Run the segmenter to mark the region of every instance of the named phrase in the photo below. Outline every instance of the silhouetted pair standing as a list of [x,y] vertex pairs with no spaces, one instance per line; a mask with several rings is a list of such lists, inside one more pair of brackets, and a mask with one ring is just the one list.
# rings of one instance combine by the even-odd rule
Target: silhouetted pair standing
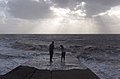
[[[50,62],[52,62],[52,60],[54,52],[54,41],[52,41],[52,42],[49,46],[49,50],[50,58]],[[63,45],[60,45],[61,49],[61,63],[63,59],[65,62],[65,53],[66,55],[65,49]]]

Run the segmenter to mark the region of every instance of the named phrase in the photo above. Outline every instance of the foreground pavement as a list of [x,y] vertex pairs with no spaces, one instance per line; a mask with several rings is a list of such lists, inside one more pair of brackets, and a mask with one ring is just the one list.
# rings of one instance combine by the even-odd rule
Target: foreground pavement
[[16,68],[10,72],[5,75],[1,76],[1,77],[0,79],[99,79],[92,71],[88,69],[82,69],[84,70],[80,69],[65,70],[51,70],[53,71],[47,70],[43,70],[37,69],[33,67],[21,66],[20,66]]

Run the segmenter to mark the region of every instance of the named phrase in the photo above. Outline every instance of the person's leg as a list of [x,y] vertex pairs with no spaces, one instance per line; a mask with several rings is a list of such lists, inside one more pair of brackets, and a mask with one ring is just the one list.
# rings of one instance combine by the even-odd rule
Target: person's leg
[[51,55],[51,61],[53,58],[53,52]]
[[62,55],[61,57],[61,63],[62,61]]
[[50,62],[52,62],[52,52],[50,50]]
[[53,51],[51,51],[51,60],[52,62],[53,55]]
[[64,54],[64,62],[65,60],[65,52]]
[[63,56],[63,52],[61,55],[61,63],[64,57]]
[[65,57],[63,57],[63,58],[65,62]]

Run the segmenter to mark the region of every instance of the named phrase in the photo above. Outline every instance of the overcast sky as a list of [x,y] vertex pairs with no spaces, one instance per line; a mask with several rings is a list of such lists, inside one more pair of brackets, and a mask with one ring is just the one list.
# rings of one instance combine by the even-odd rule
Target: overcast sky
[[0,34],[44,34],[120,34],[120,0],[0,0]]

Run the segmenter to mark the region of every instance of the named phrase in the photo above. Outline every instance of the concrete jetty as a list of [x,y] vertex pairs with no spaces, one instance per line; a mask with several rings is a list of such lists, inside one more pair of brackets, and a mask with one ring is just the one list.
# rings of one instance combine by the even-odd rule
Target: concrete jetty
[[65,62],[61,62],[60,60],[60,56],[58,52],[58,55],[57,53],[55,54],[53,59],[53,63],[50,63],[49,60],[49,55],[44,53],[44,55],[37,56],[32,59],[17,67],[8,73],[4,75],[1,76],[0,79],[99,79],[99,77],[89,69],[81,63],[78,60],[75,55],[71,54],[72,53],[67,53],[66,57],[66,61]]

